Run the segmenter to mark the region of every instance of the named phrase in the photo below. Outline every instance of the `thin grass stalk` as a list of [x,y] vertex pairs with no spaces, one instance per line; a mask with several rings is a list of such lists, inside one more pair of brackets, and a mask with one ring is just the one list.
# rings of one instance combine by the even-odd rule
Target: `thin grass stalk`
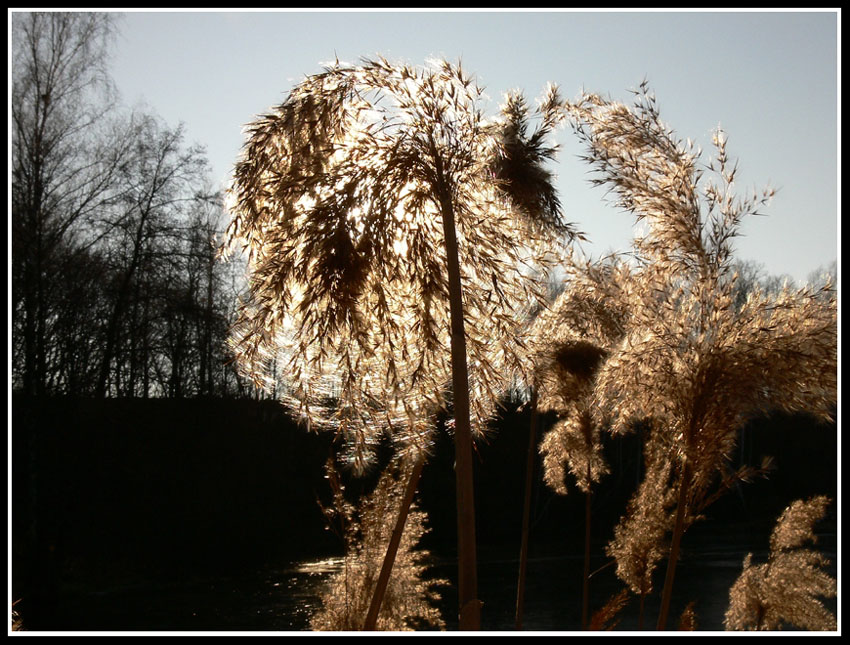
[[527,568],[531,497],[536,450],[537,430],[539,419],[537,400],[537,389],[533,387],[530,400],[531,414],[528,449],[527,454],[521,544],[515,619],[515,630],[522,631],[523,619],[525,583]]
[[644,613],[646,593],[642,591],[640,594],[639,605],[638,630],[641,631],[643,630],[644,622]]
[[379,612],[387,587],[408,515],[426,459],[424,451],[418,458],[409,478],[396,522],[388,544],[387,550],[363,627],[363,631],[375,631]]
[[676,566],[679,555],[681,539],[684,532],[684,524],[686,505],[692,477],[691,468],[689,462],[685,461],[678,495],[676,518],[663,590],[662,589],[661,606],[656,628],[659,632],[665,630],[668,617]]
[[592,497],[590,460],[588,460],[587,472],[588,482],[588,488],[585,494],[585,534],[584,557],[583,583],[582,600],[582,630],[588,630],[589,612],[589,595],[590,573],[590,550],[591,528],[591,519]]
[[[438,187],[446,251],[450,309],[451,334],[452,392],[453,399],[457,509],[458,535],[458,556],[459,628],[463,631],[475,631],[480,629],[480,604],[477,594],[474,494],[469,392],[460,270],[453,204],[447,186],[441,181]],[[435,153],[438,169],[438,177],[442,179],[442,165],[439,157]]]
[[759,605],[757,613],[757,617],[755,629],[757,631],[761,631],[764,619],[765,613],[765,608],[763,605]]

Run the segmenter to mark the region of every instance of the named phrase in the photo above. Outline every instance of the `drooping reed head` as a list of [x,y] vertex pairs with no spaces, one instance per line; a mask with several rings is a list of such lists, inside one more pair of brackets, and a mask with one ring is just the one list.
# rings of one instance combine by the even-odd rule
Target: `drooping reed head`
[[637,421],[648,418],[670,435],[670,446],[693,466],[698,488],[709,483],[735,444],[737,430],[750,416],[774,409],[806,411],[825,419],[835,398],[836,344],[835,303],[806,288],[767,295],[753,290],[745,304],[736,303],[734,245],[743,218],[756,214],[772,198],[773,190],[741,198],[733,191],[737,165],[728,158],[726,134],[719,132],[714,136],[715,156],[705,165],[701,151],[689,142],[680,141],[662,120],[654,97],[643,83],[631,107],[590,93],[568,106],[576,131],[587,145],[587,160],[597,173],[593,182],[610,188],[620,206],[648,225],[644,234],[635,241],[634,256],[638,268],[624,293],[630,317],[624,338],[600,368],[595,393],[599,411],[610,412],[613,431],[625,432]]
[[[509,181],[488,170],[499,126],[483,119],[481,87],[460,66],[441,61],[422,67],[395,65],[379,58],[355,66],[336,63],[296,85],[281,105],[251,124],[230,192],[232,220],[227,231],[228,248],[242,246],[248,252],[250,283],[231,341],[241,368],[258,383],[274,388],[275,371],[283,374],[283,399],[316,428],[330,428],[358,445],[357,454],[380,433],[426,437],[438,410],[446,408],[451,380],[449,304],[442,216],[449,201],[456,221],[467,325],[466,336],[474,431],[483,431],[511,377],[526,362],[517,339],[526,310],[545,300],[546,283],[525,267],[552,268],[570,240],[564,227],[538,225],[540,221],[562,221],[542,164],[551,153],[513,157]],[[543,146],[557,112],[553,98],[544,111],[544,122],[529,147],[521,136],[514,141],[520,150]],[[534,192],[542,194],[540,209],[530,204]],[[521,162],[535,166],[523,175]]]

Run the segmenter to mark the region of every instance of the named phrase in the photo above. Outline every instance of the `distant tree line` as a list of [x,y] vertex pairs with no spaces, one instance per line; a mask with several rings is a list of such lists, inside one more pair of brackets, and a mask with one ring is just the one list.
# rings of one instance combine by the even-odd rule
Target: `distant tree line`
[[113,13],[14,13],[12,17],[12,213],[11,388],[31,396],[62,395],[110,397],[181,397],[201,395],[231,396],[255,392],[229,365],[226,340],[239,282],[237,264],[217,262],[217,239],[224,210],[219,193],[212,187],[204,148],[186,143],[182,125],[172,127],[146,108],[128,109],[120,104],[107,68],[109,46],[117,28]]

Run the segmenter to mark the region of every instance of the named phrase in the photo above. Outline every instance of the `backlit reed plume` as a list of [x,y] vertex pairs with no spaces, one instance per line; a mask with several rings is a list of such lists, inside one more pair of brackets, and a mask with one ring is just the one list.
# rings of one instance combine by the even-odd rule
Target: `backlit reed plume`
[[807,547],[808,543],[815,543],[817,538],[813,531],[814,525],[824,517],[830,501],[826,496],[818,496],[805,501],[794,501],[780,516],[770,538],[770,550],[768,560],[761,564],[754,564],[752,554],[746,555],[743,572],[730,590],[730,603],[724,623],[727,630],[780,630],[784,626],[793,626],[803,630],[832,631],[837,629],[836,617],[818,599],[836,597],[837,581],[822,569],[830,563],[821,553]]
[[[523,264],[551,265],[571,228],[561,220],[556,198],[535,202],[528,181],[546,182],[521,168],[542,163],[549,149],[534,150],[546,138],[535,130],[533,145],[520,146],[530,115],[512,107],[502,118],[487,121],[481,112],[482,91],[460,68],[443,63],[422,70],[376,60],[359,67],[336,65],[303,81],[276,110],[249,126],[247,143],[235,171],[228,241],[233,249],[243,242],[250,260],[250,289],[232,338],[243,370],[263,386],[272,356],[281,357],[287,372],[285,400],[312,424],[335,429],[363,447],[365,460],[373,434],[390,428],[408,436],[431,422],[421,411],[443,408],[451,377],[448,287],[440,199],[451,198],[455,211],[467,326],[466,334],[473,428],[482,431],[503,386],[505,366],[518,361],[513,343],[516,320],[523,310],[541,299],[545,286],[520,269]],[[544,98],[542,135],[554,128],[557,91]],[[519,163],[517,149],[532,157]]]
[[594,378],[611,349],[625,332],[628,310],[619,290],[629,276],[628,265],[609,261],[593,263],[572,259],[565,266],[567,273],[565,288],[550,309],[543,311],[537,318],[531,331],[529,344],[534,365],[534,382],[538,391],[538,410],[556,412],[559,421],[544,435],[540,450],[543,456],[544,480],[556,493],[567,494],[567,470],[571,473],[578,488],[586,493],[609,470],[602,456],[600,430],[592,415]]
[[[741,426],[752,416],[776,410],[809,413],[822,420],[831,419],[836,395],[837,367],[836,301],[829,284],[821,290],[785,288],[775,296],[753,290],[739,309],[734,301],[733,241],[745,216],[755,214],[773,194],[770,190],[741,199],[732,189],[737,167],[727,157],[725,135],[719,130],[714,138],[716,157],[703,168],[700,151],[678,140],[662,122],[654,99],[643,83],[631,107],[589,93],[569,106],[578,135],[587,145],[587,160],[598,174],[592,181],[610,188],[618,206],[632,213],[645,227],[645,233],[635,241],[635,258],[641,273],[629,286],[630,330],[601,367],[596,383],[594,411],[617,433],[628,432],[636,421],[651,419],[654,439],[674,462],[673,485],[677,492],[676,511],[658,628],[665,627],[681,536],[725,471]],[[665,496],[661,477],[656,496]]]
[[243,243],[250,263],[250,287],[233,334],[233,345],[242,368],[262,386],[275,357],[288,374],[283,399],[310,424],[335,431],[351,446],[352,464],[360,468],[370,460],[370,448],[387,432],[403,451],[427,451],[435,412],[451,403],[454,416],[460,531],[461,592],[462,628],[476,625],[471,433],[482,431],[514,367],[525,362],[515,336],[524,311],[543,299],[546,284],[526,267],[548,267],[557,261],[574,231],[563,220],[543,165],[554,149],[545,143],[563,115],[557,90],[551,87],[534,113],[513,93],[498,118],[484,119],[482,89],[459,67],[442,61],[419,69],[379,59],[352,66],[337,63],[297,84],[278,108],[251,124],[230,192],[232,220],[227,232],[230,249]]
[[[589,561],[591,486],[609,471],[602,455],[600,429],[593,421],[589,407],[594,375],[607,354],[608,348],[625,330],[625,313],[617,293],[619,273],[628,270],[622,265],[615,265],[609,261],[593,263],[577,259],[572,253],[563,266],[567,273],[564,288],[551,307],[540,311],[531,325],[526,343],[529,348],[530,380],[524,387],[531,392],[532,422],[527,468],[526,501],[528,505],[533,462],[531,450],[536,449],[535,425],[538,411],[554,411],[559,421],[544,435],[540,450],[543,456],[544,482],[559,494],[567,494],[566,470],[570,471],[586,497],[585,540],[585,561],[582,620],[582,629],[587,628],[589,607]],[[524,516],[517,608],[517,629],[521,627],[528,516],[527,510]]]
[[622,589],[611,596],[604,605],[593,614],[590,620],[588,628],[591,631],[611,631],[620,623],[619,613],[627,606],[629,599],[629,591],[626,589]]
[[[313,630],[330,631],[359,631],[363,628],[385,552],[402,500],[403,490],[410,476],[409,467],[401,468],[396,473],[391,466],[380,478],[374,491],[356,506],[346,501],[340,491],[336,491],[333,511],[342,516],[346,546],[343,568],[326,582],[321,594],[322,606],[311,618],[310,625]],[[407,631],[419,629],[443,629],[445,625],[436,606],[440,598],[437,587],[449,584],[446,580],[428,579],[426,575],[428,551],[416,547],[426,531],[426,514],[416,508],[414,504],[407,518],[395,561],[377,619],[376,629],[382,631]]]
[[676,493],[670,482],[674,465],[660,442],[652,440],[651,427],[644,435],[644,477],[628,504],[624,515],[614,530],[614,536],[606,547],[606,553],[617,562],[616,575],[640,599],[638,629],[643,629],[645,599],[653,590],[653,575],[658,565],[669,551],[668,536],[675,524]]
[[697,617],[695,609],[695,601],[691,601],[685,608],[680,616],[677,627],[678,631],[696,631],[698,626]]

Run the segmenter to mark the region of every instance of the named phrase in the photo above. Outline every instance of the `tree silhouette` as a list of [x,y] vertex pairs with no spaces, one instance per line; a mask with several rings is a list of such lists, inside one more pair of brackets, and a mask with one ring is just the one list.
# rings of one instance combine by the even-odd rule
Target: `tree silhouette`
[[[119,342],[120,325],[134,299],[133,289],[138,286],[138,276],[148,271],[159,239],[176,236],[172,229],[176,228],[183,212],[200,201],[198,194],[207,166],[203,151],[196,146],[182,148],[183,127],[169,128],[153,117],[143,115],[137,119],[134,146],[123,162],[119,173],[123,190],[114,201],[114,212],[109,213],[114,219],[105,224],[107,229],[119,231],[116,276],[114,291],[103,341],[103,352],[96,391],[101,397],[109,390],[112,365]],[[181,364],[179,360],[170,360],[172,371],[172,383],[179,383],[175,369]],[[174,395],[175,384],[169,388]]]
[[[515,342],[522,309],[543,301],[546,283],[527,267],[551,267],[575,231],[564,222],[545,162],[556,152],[546,141],[563,116],[557,90],[550,88],[537,111],[532,112],[518,93],[510,94],[500,117],[488,121],[481,110],[482,90],[461,68],[442,61],[423,68],[395,65],[378,58],[354,67],[337,63],[297,84],[280,107],[251,124],[242,157],[235,169],[228,241],[232,248],[241,240],[248,251],[251,276],[248,293],[234,331],[234,348],[245,371],[264,384],[272,358],[281,356],[288,378],[281,398],[310,424],[334,430],[351,446],[353,465],[363,467],[376,440],[388,434],[403,451],[427,451],[435,411],[451,406],[455,439],[459,544],[460,629],[479,628],[477,593],[471,448],[473,433],[482,432],[514,365],[523,365],[522,347]],[[530,119],[540,118],[537,127],[529,133]]]
[[735,445],[739,429],[749,417],[775,410],[809,413],[825,421],[832,418],[837,386],[837,344],[836,301],[831,287],[792,289],[789,285],[773,296],[754,289],[740,307],[735,306],[734,240],[743,218],[756,212],[774,193],[770,190],[741,199],[732,190],[737,167],[727,157],[725,135],[719,130],[715,136],[716,158],[705,167],[699,167],[700,151],[679,141],[661,121],[655,100],[643,83],[631,107],[590,94],[569,105],[578,133],[588,146],[587,160],[599,174],[593,182],[610,187],[620,206],[646,225],[646,233],[635,241],[635,257],[641,272],[628,291],[631,319],[625,338],[600,369],[595,392],[597,414],[610,417],[613,433],[628,432],[635,421],[651,419],[652,437],[675,462],[676,513],[657,629],[665,628],[681,537],[687,526],[698,516]]
[[29,396],[46,394],[51,287],[58,261],[75,227],[96,212],[111,195],[116,172],[127,142],[126,138],[109,136],[109,116],[114,106],[111,81],[105,71],[108,44],[114,30],[114,17],[106,13],[31,12],[14,14],[11,19],[13,77],[11,86],[12,190],[12,243],[13,309],[16,319],[22,317],[23,389]]
[[[15,12],[11,17],[11,91],[12,372],[12,389],[33,396],[69,395],[132,396],[182,395],[211,390],[216,380],[221,392],[236,372],[214,368],[213,363],[224,365],[225,311],[233,311],[215,284],[221,282],[224,266],[213,262],[220,207],[210,196],[205,155],[201,147],[185,145],[182,126],[170,128],[148,110],[127,110],[120,104],[107,66],[117,23],[113,13],[53,12]],[[203,254],[206,271],[202,277],[197,264]],[[196,378],[192,363],[200,357]]]

